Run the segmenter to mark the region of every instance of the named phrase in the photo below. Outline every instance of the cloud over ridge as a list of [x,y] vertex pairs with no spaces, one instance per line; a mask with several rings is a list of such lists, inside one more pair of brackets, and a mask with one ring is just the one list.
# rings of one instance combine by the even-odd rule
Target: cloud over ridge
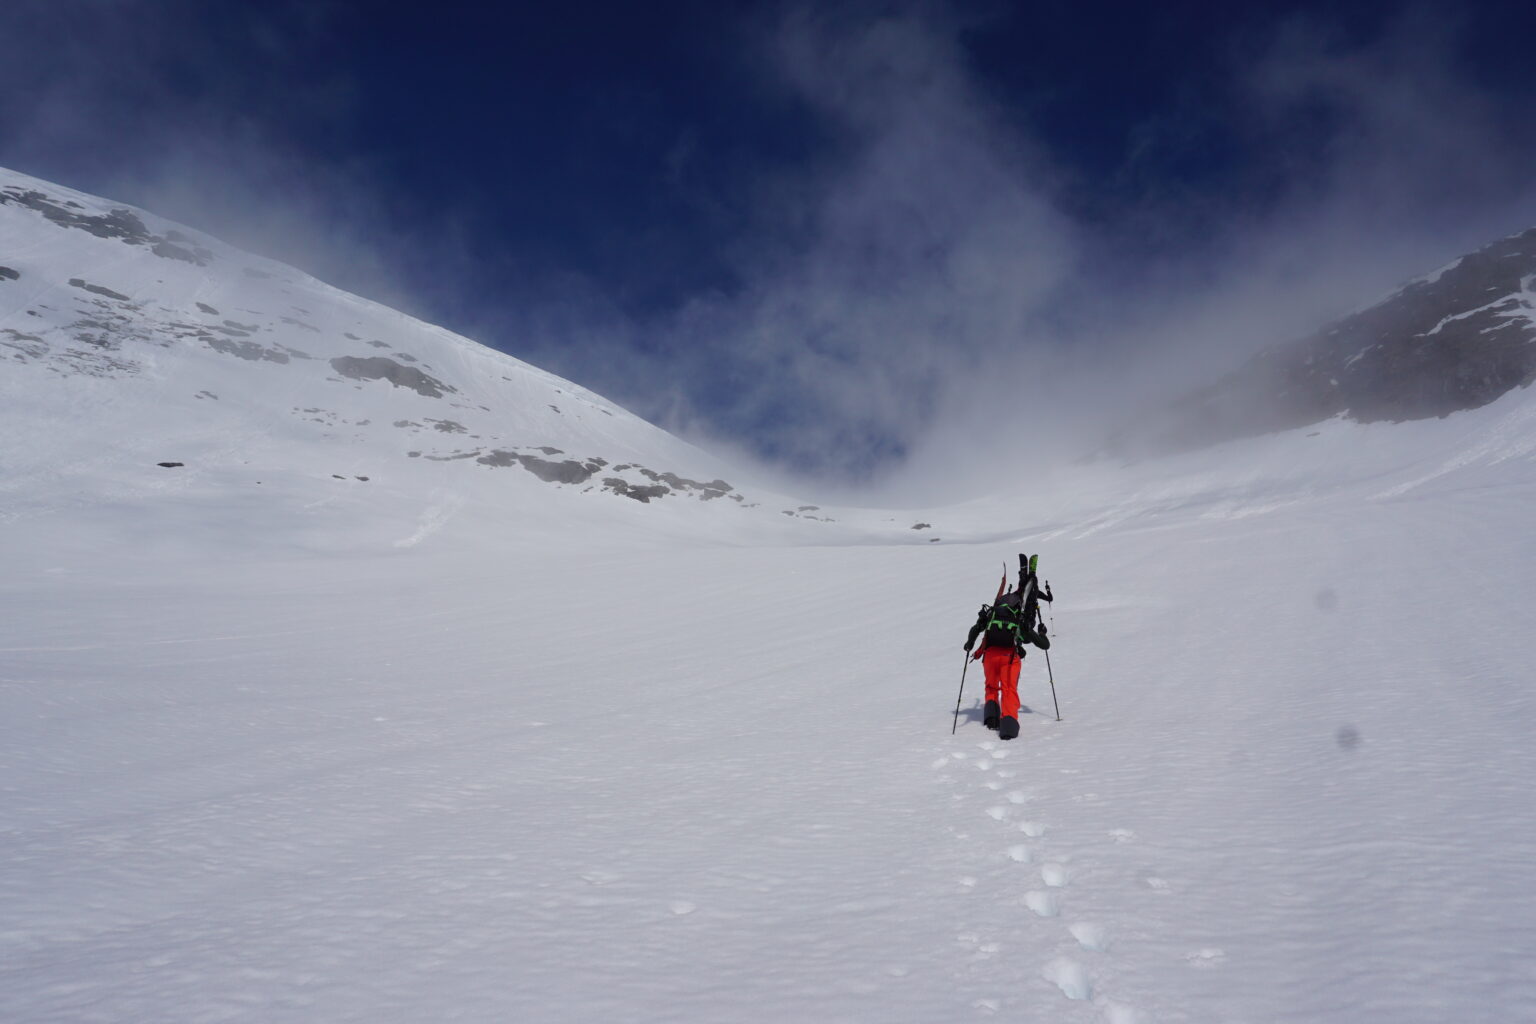
[[[706,125],[681,121],[635,173],[634,195],[671,196],[654,219],[606,225],[616,264],[600,268],[538,245],[543,227],[512,235],[466,167],[440,162],[432,191],[404,183],[398,139],[328,148],[327,127],[356,121],[375,100],[362,67],[342,61],[336,9],[287,2],[213,16],[188,3],[123,0],[82,9],[22,1],[0,14],[0,162],[153,210],[494,345],[585,384],[690,439],[838,488],[871,486],[891,495],[985,488],[988,477],[1078,455],[1133,410],[1214,378],[1259,346],[1305,333],[1460,253],[1536,222],[1536,196],[1524,172],[1536,152],[1531,76],[1493,75],[1484,24],[1410,5],[1369,24],[1323,14],[1255,15],[1213,28],[1206,48],[1218,58],[1169,74],[1175,101],[1078,110],[1093,75],[1108,74],[1089,35],[1030,41],[1038,66],[1000,68],[976,42],[1018,28],[994,10],[929,4],[761,5],[736,18],[721,43],[745,70],[726,83],[742,117],[787,120],[799,146],[775,161],[737,155]],[[1071,127],[1096,112],[1117,117],[1115,148],[1088,161]],[[659,238],[682,203],[702,212],[644,267],[643,224]],[[626,266],[672,282],[666,300],[638,305],[626,296]],[[525,163],[560,152],[526,139]],[[569,131],[616,132],[617,125],[580,123]],[[446,93],[429,103],[490,102]],[[515,163],[495,187],[517,190]],[[1064,51],[1055,65],[1040,56],[1047,45]]]

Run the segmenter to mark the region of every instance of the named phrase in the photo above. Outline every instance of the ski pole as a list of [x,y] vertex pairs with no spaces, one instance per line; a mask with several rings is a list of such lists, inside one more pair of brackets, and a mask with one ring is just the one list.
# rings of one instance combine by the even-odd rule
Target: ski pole
[[[1050,683],[1053,696],[1053,703],[1056,709],[1056,721],[1061,721],[1059,707],[1054,686],[1054,679],[1049,657],[1049,651],[1045,649],[1044,653],[1048,669],[1048,676]],[[1053,602],[1051,602],[1052,606],[1050,617],[1051,628],[1054,630],[1054,611]],[[1049,584],[1047,580],[1046,586],[1049,590]]]
[[970,659],[970,650],[965,651],[965,663],[963,667],[959,693],[957,696],[957,702],[952,729],[952,736],[956,731],[958,723],[958,715],[963,697],[964,682]]
[[1059,723],[1061,719],[1054,683],[1053,673],[1051,668],[1048,650],[1043,651],[1047,664],[1053,700],[1056,711],[1056,719]]

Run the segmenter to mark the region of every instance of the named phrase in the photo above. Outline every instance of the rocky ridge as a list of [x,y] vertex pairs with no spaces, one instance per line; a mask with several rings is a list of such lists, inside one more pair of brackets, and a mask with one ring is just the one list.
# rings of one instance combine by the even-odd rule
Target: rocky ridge
[[1103,454],[1132,456],[1190,449],[1244,437],[1304,427],[1339,415],[1358,422],[1398,422],[1444,416],[1486,405],[1513,389],[1536,381],[1536,231],[1535,227],[1493,243],[1407,285],[1383,301],[1339,321],[1310,336],[1266,348],[1232,372],[1161,411],[1117,432]]

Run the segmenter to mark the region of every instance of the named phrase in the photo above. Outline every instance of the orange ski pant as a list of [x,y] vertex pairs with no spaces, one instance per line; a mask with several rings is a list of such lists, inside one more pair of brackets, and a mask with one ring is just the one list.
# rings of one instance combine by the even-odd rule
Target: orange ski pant
[[1001,716],[1017,718],[1020,706],[1017,686],[1022,660],[1011,647],[989,647],[983,651],[986,701],[999,701]]

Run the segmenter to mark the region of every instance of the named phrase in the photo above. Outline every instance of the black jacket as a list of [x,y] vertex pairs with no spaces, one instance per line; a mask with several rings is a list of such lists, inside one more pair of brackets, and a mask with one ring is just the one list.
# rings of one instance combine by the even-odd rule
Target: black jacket
[[[1022,658],[1025,652],[1025,644],[1031,644],[1043,650],[1049,649],[1051,643],[1043,630],[1037,631],[1034,627],[1034,623],[1027,620],[1019,626],[1017,642],[1013,645],[1017,654]],[[964,648],[968,651],[972,650],[978,637],[988,631],[989,623],[993,620],[994,606],[988,605],[982,607],[978,614],[976,621],[969,632]],[[1020,598],[1018,591],[1011,591],[996,602],[998,607],[1007,606],[1012,609],[1017,609]],[[983,649],[992,645],[991,641],[983,640]],[[1047,595],[1041,594],[1042,599],[1051,600]]]

